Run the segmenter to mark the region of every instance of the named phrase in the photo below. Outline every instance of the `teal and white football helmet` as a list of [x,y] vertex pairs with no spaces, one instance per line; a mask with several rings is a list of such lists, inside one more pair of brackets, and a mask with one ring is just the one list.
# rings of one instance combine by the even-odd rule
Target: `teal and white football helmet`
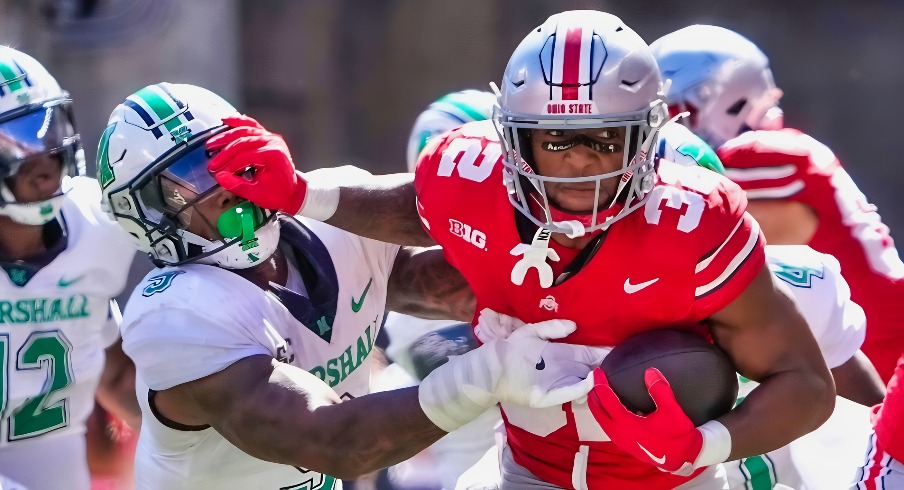
[[[195,207],[221,188],[207,168],[210,155],[206,148],[206,140],[227,129],[222,118],[238,114],[237,110],[215,93],[192,85],[161,83],[146,87],[131,95],[113,111],[99,144],[97,177],[102,189],[105,208],[132,237],[137,248],[150,254],[158,265],[177,265],[190,262],[206,263],[234,269],[253,267],[276,251],[279,239],[279,227],[274,213],[245,202],[223,213],[213,224]],[[185,229],[194,220],[200,220],[217,239],[209,240]]]
[[[72,101],[68,93],[62,89],[53,76],[37,61],[29,55],[5,46],[0,46],[0,214],[20,223],[30,225],[43,225],[55,219],[58,213],[67,177],[85,174],[84,156],[72,111]],[[18,202],[7,183],[30,158],[46,155],[59,159],[62,169],[59,190],[47,200],[35,202]]]
[[776,87],[767,57],[755,44],[739,34],[721,27],[705,25],[693,25],[665,35],[650,45],[664,79],[671,80],[666,99],[672,113],[688,111],[691,115],[683,121],[696,134],[713,147],[717,148],[739,134],[752,129],[780,129],[783,124],[782,113],[777,104],[783,92]]
[[485,120],[492,118],[493,107],[496,103],[496,96],[489,92],[470,89],[447,94],[434,102],[418,116],[411,131],[408,143],[407,156],[407,166],[409,173],[414,171],[420,153],[426,145],[428,139],[469,122]]

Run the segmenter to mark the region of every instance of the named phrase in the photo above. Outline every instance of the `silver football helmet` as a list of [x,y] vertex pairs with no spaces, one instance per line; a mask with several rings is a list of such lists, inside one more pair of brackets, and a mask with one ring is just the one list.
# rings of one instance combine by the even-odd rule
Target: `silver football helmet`
[[705,25],[692,25],[666,35],[650,45],[664,79],[672,80],[666,98],[672,111],[687,111],[692,115],[684,120],[689,128],[716,149],[730,139],[750,129],[780,129],[783,124],[782,112],[777,105],[782,93],[776,86],[765,54],[753,43],[739,34],[721,27]]
[[[512,54],[503,77],[498,109],[494,117],[505,150],[504,165],[510,200],[515,207],[537,225],[550,231],[577,235],[603,229],[642,206],[654,183],[655,174],[654,161],[658,130],[668,119],[659,70],[647,44],[615,15],[597,11],[569,11],[554,15],[529,33]],[[556,178],[537,174],[528,140],[530,129],[552,129],[565,130],[624,126],[625,130],[624,160],[620,170],[603,174],[572,178]],[[548,198],[545,187],[549,182],[595,183],[598,196],[602,180],[621,177],[613,200],[607,208],[596,203],[589,218],[581,222],[556,220],[562,214]],[[531,207],[543,210],[532,214]]]

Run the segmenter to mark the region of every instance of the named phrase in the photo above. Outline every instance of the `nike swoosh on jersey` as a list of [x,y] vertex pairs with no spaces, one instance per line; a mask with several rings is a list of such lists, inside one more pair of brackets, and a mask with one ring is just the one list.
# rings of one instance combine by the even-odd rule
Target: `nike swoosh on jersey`
[[632,294],[637,292],[653,284],[659,280],[659,278],[654,278],[654,279],[644,282],[636,284],[631,284],[630,279],[626,279],[624,286],[624,291],[628,294]]
[[637,443],[641,450],[645,453],[650,457],[652,461],[659,465],[665,464],[666,460],[666,454],[661,457],[656,457],[651,453],[643,446],[639,442]]
[[368,283],[358,301],[352,298],[352,309],[355,313],[359,312],[363,305],[364,300],[367,294],[372,283],[372,277]]
[[64,288],[76,283],[81,280],[85,276],[79,276],[71,280],[66,280],[65,278],[61,277],[58,282],[58,287]]

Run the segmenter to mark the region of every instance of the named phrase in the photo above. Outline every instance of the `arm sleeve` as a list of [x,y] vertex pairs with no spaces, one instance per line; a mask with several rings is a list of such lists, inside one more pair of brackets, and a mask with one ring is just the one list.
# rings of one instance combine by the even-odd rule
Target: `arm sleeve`
[[706,209],[701,220],[697,243],[699,247],[694,273],[694,303],[691,316],[696,321],[702,320],[725,307],[742,293],[765,264],[765,240],[756,221],[746,211],[747,200],[742,190],[726,179],[719,177],[720,183],[706,200]]
[[156,309],[142,316],[131,324],[123,326],[123,349],[136,365],[137,374],[151,389],[160,391],[219,372],[240,359],[254,355],[273,355],[236,321],[223,320],[227,315],[220,315],[217,319],[207,318],[198,312],[183,308],[170,308]]

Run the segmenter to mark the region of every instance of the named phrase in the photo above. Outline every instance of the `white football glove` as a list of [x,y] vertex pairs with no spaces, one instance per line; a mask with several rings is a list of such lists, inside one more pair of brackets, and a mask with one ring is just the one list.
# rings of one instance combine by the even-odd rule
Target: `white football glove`
[[547,340],[566,337],[576,329],[574,322],[563,320],[550,320],[534,324],[525,324],[519,327],[506,338],[493,340],[463,355],[452,358],[444,365],[436,369],[421,382],[419,389],[419,401],[424,412],[435,425],[450,432],[471,421],[496,404],[502,402],[539,408],[563,404],[586,396],[592,387],[592,377],[587,376],[601,362],[600,349],[563,343],[551,343]]
[[[589,347],[578,349],[573,349],[570,344],[567,348],[560,348],[558,344],[551,344],[547,349],[552,349],[554,356],[560,360],[553,369],[557,369],[567,374],[562,374],[560,379],[565,383],[570,373],[585,379],[589,375],[583,372],[583,365],[595,367],[599,366],[604,358],[611,352],[612,347]],[[487,343],[496,340],[505,339],[519,328],[525,325],[524,321],[514,317],[499,313],[489,308],[483,308],[480,313],[477,324],[474,328],[475,335],[481,343]],[[570,355],[576,356],[571,364],[565,360]],[[558,376],[552,371],[544,375],[550,377]],[[574,366],[574,361],[582,366]],[[571,368],[575,371],[567,371]],[[577,401],[582,402],[579,398]]]
[[522,321],[514,317],[498,313],[493,310],[488,308],[483,308],[480,313],[477,324],[473,329],[476,338],[483,344],[489,343],[494,340],[505,339],[518,328],[526,324]]

